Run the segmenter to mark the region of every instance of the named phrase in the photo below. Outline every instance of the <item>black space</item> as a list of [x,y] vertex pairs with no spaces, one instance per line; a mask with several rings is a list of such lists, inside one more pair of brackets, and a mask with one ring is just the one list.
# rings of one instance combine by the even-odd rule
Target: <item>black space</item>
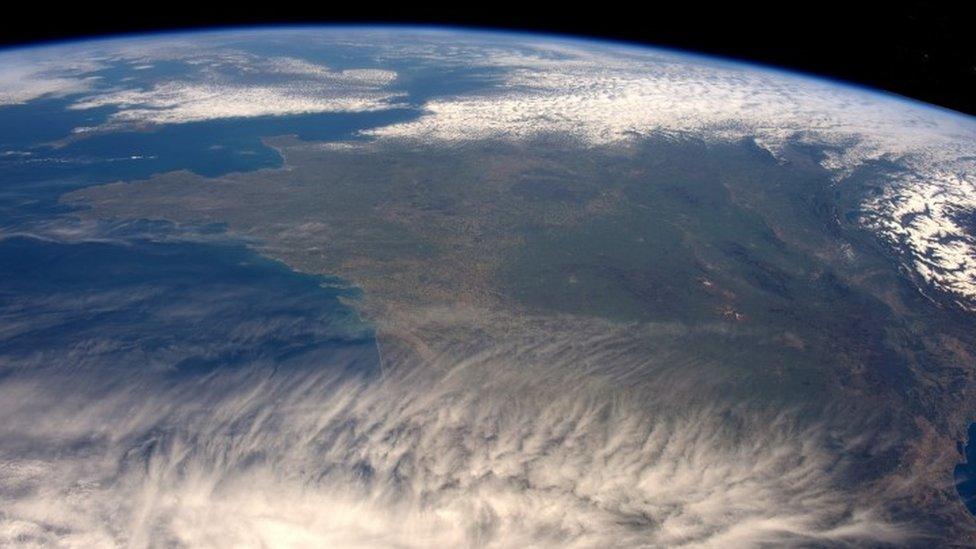
[[132,6],[99,10],[86,3],[63,8],[41,2],[35,12],[4,18],[0,25],[0,44],[7,45],[109,34],[205,27],[287,23],[406,23],[501,28],[571,34],[640,42],[738,58],[858,83],[976,115],[976,10],[957,4],[912,3],[865,8],[852,1],[845,3],[809,2],[803,5],[780,3],[754,8],[733,3],[718,7],[696,2],[671,4],[586,2],[575,5],[569,2],[527,12],[529,4],[472,3],[463,6],[427,8],[415,6],[351,8],[324,2],[302,7],[285,2],[226,5],[179,5],[170,3],[153,10],[133,13]]

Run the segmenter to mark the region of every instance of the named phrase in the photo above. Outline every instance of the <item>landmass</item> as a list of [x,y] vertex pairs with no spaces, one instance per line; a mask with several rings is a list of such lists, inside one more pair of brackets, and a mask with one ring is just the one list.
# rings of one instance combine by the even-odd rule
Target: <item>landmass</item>
[[750,140],[720,144],[661,135],[608,146],[585,146],[566,139],[540,138],[530,143],[483,141],[425,147],[391,141],[307,142],[286,136],[265,140],[283,156],[282,167],[210,178],[183,171],[159,174],[150,179],[85,188],[62,197],[80,217],[104,220],[161,219],[180,225],[223,224],[230,235],[249,239],[259,251],[303,272],[338,276],[364,291],[352,304],[375,325],[386,369],[417,358],[435,365],[458,346],[488,352],[506,341],[510,352],[520,352],[510,343],[573,339],[595,349],[589,369],[620,380],[677,378],[700,388],[700,397],[740,401],[761,410],[785,410],[836,435],[837,445],[849,444],[853,462],[845,479],[852,491],[885,502],[891,513],[931,534],[972,540],[971,521],[955,492],[951,471],[960,458],[957,446],[975,410],[972,367],[976,353],[976,322],[970,313],[920,293],[877,237],[857,222],[864,187],[840,183],[818,163],[815,152],[797,145],[774,157]]

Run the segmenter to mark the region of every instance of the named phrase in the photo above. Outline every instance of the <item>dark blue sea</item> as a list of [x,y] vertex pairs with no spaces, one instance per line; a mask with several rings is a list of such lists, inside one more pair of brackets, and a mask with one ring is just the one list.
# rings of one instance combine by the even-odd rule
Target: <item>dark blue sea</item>
[[969,426],[967,437],[967,444],[963,447],[963,451],[965,458],[965,462],[958,464],[955,469],[954,474],[957,490],[967,508],[972,514],[976,515],[976,422]]
[[[175,376],[196,375],[216,369],[258,364],[270,368],[305,367],[318,364],[342,364],[346,367],[369,372],[378,366],[373,331],[340,298],[355,298],[358,290],[337,279],[295,273],[284,265],[259,256],[244,243],[224,235],[221,227],[175,228],[164,223],[82,224],[72,220],[70,208],[57,203],[60,195],[82,187],[120,180],[138,180],[165,171],[188,170],[207,176],[275,167],[283,160],[261,141],[265,137],[290,133],[307,140],[356,139],[358,131],[416,117],[420,113],[408,105],[378,113],[328,114],[212,121],[166,126],[146,131],[129,131],[72,137],[72,128],[97,126],[111,115],[111,109],[69,110],[70,98],[38,100],[29,104],[0,107],[0,322],[0,375],[24,368],[58,368],[76,371],[145,368]],[[401,83],[417,103],[434,91],[425,80]],[[106,78],[134,77],[133,70],[121,69],[101,75]],[[156,67],[155,71],[181,71],[181,65]],[[465,79],[457,75],[451,81],[463,84]]]

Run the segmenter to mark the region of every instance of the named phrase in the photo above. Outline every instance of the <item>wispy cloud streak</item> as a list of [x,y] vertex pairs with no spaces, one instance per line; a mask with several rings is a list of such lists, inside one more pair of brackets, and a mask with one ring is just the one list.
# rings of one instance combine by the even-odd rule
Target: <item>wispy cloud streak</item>
[[615,334],[596,333],[569,339],[560,336],[434,352],[422,363],[399,361],[379,376],[350,376],[324,366],[273,372],[259,364],[180,381],[134,373],[108,382],[93,376],[11,375],[0,384],[0,458],[0,541],[78,546],[121,545],[407,547],[454,546],[518,547],[533,546],[749,546],[764,543],[872,543],[904,541],[909,531],[887,519],[879,509],[851,498],[852,488],[841,483],[846,465],[840,455],[828,451],[826,428],[704,399],[685,400],[672,369],[661,379],[646,375],[626,381],[599,372]]

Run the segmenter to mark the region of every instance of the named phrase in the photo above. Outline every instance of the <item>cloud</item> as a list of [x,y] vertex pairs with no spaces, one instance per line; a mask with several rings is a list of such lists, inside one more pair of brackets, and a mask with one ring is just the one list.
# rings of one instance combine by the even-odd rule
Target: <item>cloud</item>
[[[103,41],[11,51],[0,55],[0,105],[17,104],[48,96],[82,95],[68,108],[80,110],[109,106],[117,108],[105,124],[94,128],[78,128],[81,132],[146,124],[174,124],[216,119],[330,112],[360,112],[391,108],[400,94],[389,89],[397,77],[396,71],[371,68],[336,70],[301,58],[260,56],[229,47],[215,35],[202,34],[197,39],[171,38]],[[138,78],[128,77],[113,81],[103,80],[96,72],[107,67],[128,67],[140,73]],[[149,71],[158,62],[174,62],[184,65],[184,71],[164,77]]]
[[[67,216],[57,216],[49,218],[16,223],[6,226],[0,225],[0,243],[13,238],[30,239],[47,243],[70,244],[98,243],[128,246],[150,243],[214,243],[227,244],[230,238],[220,225],[212,225],[174,224],[163,221],[131,220],[112,221],[84,219]],[[235,236],[237,242],[255,244],[255,240],[240,236]]]
[[13,51],[0,53],[0,106],[22,104],[45,97],[61,97],[90,91],[100,79],[90,74],[100,66],[98,60],[81,58],[70,56],[56,61],[49,58],[31,53],[32,52]]
[[746,546],[767,544],[903,542],[911,532],[887,519],[878,502],[853,497],[854,487],[843,485],[844,456],[828,452],[830,432],[822,426],[798,423],[787,414],[770,414],[713,400],[698,389],[689,400],[672,373],[655,378],[647,367],[616,374],[601,368],[627,330],[602,326],[566,337],[540,329],[508,343],[440,347],[423,362],[389,358],[383,375],[349,376],[327,363],[273,372],[258,364],[179,381],[134,370],[113,376],[17,374],[0,382],[0,481],[0,539],[6,542],[96,546],[145,546],[150,545],[396,547],[467,546],[511,547],[676,546]]
[[[70,108],[85,109],[109,105],[120,109],[109,117],[109,125],[154,124],[174,124],[226,118],[242,118],[330,112],[366,112],[391,108],[395,93],[356,84],[353,78],[351,83],[339,83],[329,80],[292,81],[273,85],[249,84],[234,82],[188,82],[174,81],[158,84],[148,90],[125,90],[97,95],[77,102]],[[367,83],[373,79],[366,76]]]
[[330,112],[365,112],[391,108],[399,94],[388,87],[398,77],[394,71],[375,69],[350,69],[336,71],[322,65],[296,58],[255,56],[239,52],[217,52],[207,56],[197,54],[179,59],[195,68],[172,79],[156,82],[148,88],[131,88],[103,91],[77,101],[69,108],[81,110],[105,106],[115,106],[118,110],[109,117],[108,125],[157,124],[175,124],[206,120]]

